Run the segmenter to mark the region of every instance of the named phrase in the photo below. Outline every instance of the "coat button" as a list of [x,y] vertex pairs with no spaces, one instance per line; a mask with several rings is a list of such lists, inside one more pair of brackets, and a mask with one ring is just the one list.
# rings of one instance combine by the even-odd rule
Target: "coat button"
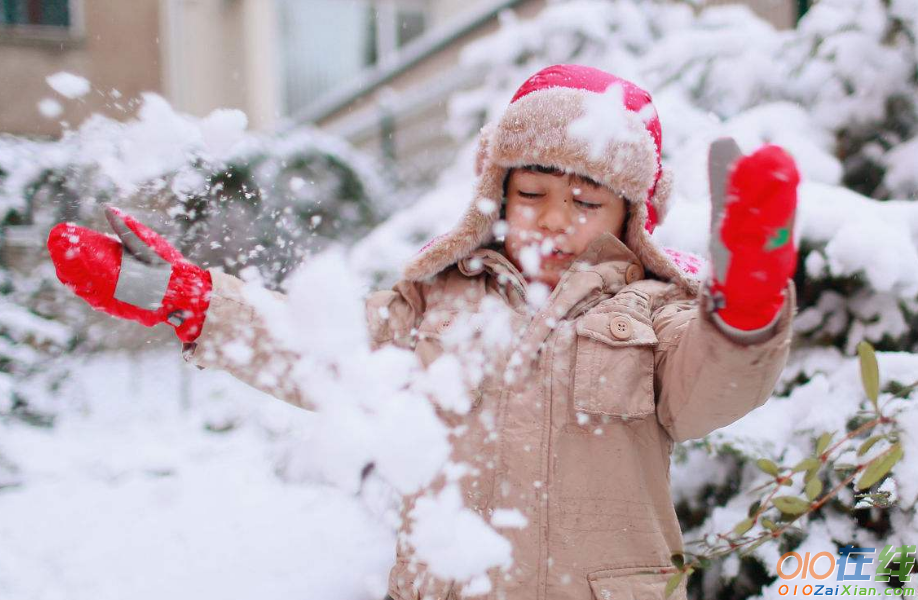
[[451,326],[451,320],[445,320],[441,322],[440,322],[438,326],[438,330],[441,332],[445,331],[447,329]]
[[632,325],[629,318],[622,316],[616,316],[611,320],[609,325],[612,336],[618,339],[623,340],[628,339],[632,336],[633,330]]
[[643,278],[644,274],[642,267],[638,264],[632,263],[627,267],[625,275],[625,280],[628,285]]

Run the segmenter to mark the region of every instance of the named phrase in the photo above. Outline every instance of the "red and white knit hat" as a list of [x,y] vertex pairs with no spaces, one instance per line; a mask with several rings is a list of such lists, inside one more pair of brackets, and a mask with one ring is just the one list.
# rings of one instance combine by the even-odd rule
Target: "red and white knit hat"
[[[493,228],[498,221],[504,181],[509,169],[530,165],[542,165],[585,176],[621,193],[630,204],[628,224],[623,241],[637,256],[645,268],[661,279],[673,281],[692,293],[697,293],[698,283],[694,276],[699,266],[695,261],[658,246],[650,237],[654,227],[665,218],[673,184],[672,171],[661,163],[661,126],[649,93],[632,83],[598,69],[577,65],[555,65],[544,69],[532,76],[517,90],[508,108],[497,122],[486,125],[480,132],[476,164],[477,184],[474,198],[460,221],[452,230],[429,243],[405,267],[405,277],[416,282],[432,276],[494,239]],[[579,127],[588,112],[606,111],[604,103],[608,103],[609,119],[600,118]],[[571,133],[571,124],[575,132],[605,124],[610,131],[590,131],[587,139]],[[610,93],[605,93],[613,86],[621,86]]]

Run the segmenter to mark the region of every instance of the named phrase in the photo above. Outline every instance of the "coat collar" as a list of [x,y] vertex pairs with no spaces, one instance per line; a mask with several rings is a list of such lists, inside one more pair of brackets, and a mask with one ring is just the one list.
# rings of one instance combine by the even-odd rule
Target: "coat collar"
[[[613,295],[626,285],[644,277],[644,270],[634,252],[617,237],[610,233],[605,233],[595,239],[562,276],[558,284],[552,292],[543,310],[551,306],[555,315],[570,318],[576,316],[574,309],[578,307],[582,309],[602,299],[602,296]],[[480,247],[458,262],[458,269],[467,276],[475,276],[487,271],[499,281],[509,283],[515,298],[508,298],[515,307],[525,304],[528,287],[523,275],[502,252],[492,247]]]

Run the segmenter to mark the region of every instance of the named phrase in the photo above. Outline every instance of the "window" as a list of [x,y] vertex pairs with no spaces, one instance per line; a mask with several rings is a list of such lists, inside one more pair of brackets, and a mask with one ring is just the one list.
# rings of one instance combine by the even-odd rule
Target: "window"
[[1,9],[0,14],[0,25],[7,26],[39,26],[65,28],[71,27],[71,18],[69,0],[0,0]]
[[428,26],[428,0],[279,0],[280,31],[287,112],[292,113],[308,105],[332,90],[352,81],[367,69],[394,59],[401,48],[420,37]]
[[403,9],[398,11],[397,16],[397,25],[398,29],[397,38],[399,47],[403,46],[417,38],[425,31],[426,25],[426,16],[423,10],[417,8],[413,9]]

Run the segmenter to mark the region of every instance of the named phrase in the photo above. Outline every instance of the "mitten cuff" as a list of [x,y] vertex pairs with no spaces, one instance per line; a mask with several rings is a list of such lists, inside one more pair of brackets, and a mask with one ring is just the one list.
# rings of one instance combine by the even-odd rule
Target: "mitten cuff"
[[209,305],[212,288],[212,278],[209,272],[191,263],[184,261],[173,265],[173,274],[164,304],[167,311],[165,320],[175,328],[177,335],[182,342],[189,343],[194,341],[201,333]]
[[769,323],[761,327],[750,330],[741,329],[729,324],[721,317],[707,291],[703,292],[705,296],[702,301],[702,305],[706,308],[705,313],[710,320],[725,337],[734,342],[743,345],[751,345],[764,342],[776,335],[778,331],[790,326],[790,321],[796,310],[796,293],[793,281],[789,279],[783,292],[784,300],[781,306]]
[[751,330],[745,330],[737,328],[728,324],[721,318],[719,314],[715,311],[710,315],[712,321],[722,333],[733,341],[744,345],[748,345],[763,342],[770,338],[774,335],[782,311],[778,312],[769,324],[757,329]]

